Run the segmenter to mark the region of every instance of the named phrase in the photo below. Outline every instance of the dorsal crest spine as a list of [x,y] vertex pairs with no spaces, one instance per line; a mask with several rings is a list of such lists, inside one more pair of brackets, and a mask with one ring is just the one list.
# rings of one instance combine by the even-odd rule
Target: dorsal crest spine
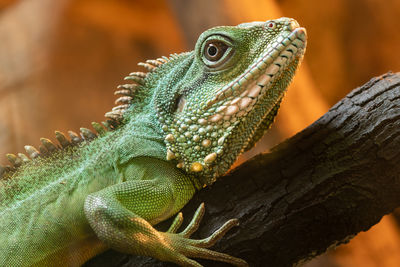
[[68,131],[69,139],[62,131],[55,131],[55,137],[59,144],[54,144],[50,139],[44,138],[40,138],[41,144],[37,150],[34,146],[28,145],[24,146],[27,156],[23,153],[13,154],[5,154],[10,164],[5,166],[0,165],[0,179],[6,177],[15,172],[18,167],[36,158],[50,155],[55,152],[71,146],[75,146],[85,141],[88,142],[104,134],[108,131],[115,130],[118,126],[122,124],[124,113],[130,106],[139,87],[145,85],[145,79],[149,73],[154,71],[160,66],[179,56],[178,54],[171,54],[169,58],[164,56],[153,60],[147,60],[138,64],[146,69],[148,72],[132,72],[123,79],[133,82],[132,83],[124,84],[118,86],[114,94],[119,96],[115,102],[116,106],[113,107],[111,111],[104,114],[107,120],[100,123],[96,122],[92,122],[92,126],[95,131],[85,128],[80,128],[80,133],[78,134],[72,131]]

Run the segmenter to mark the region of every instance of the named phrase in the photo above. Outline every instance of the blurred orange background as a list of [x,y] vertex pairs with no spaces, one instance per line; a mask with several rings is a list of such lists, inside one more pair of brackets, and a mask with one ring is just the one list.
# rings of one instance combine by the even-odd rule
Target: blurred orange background
[[[113,91],[125,75],[132,71],[139,70],[138,62],[192,49],[199,34],[206,29],[218,25],[232,25],[255,20],[266,20],[283,16],[296,18],[302,26],[307,28],[309,40],[305,59],[285,99],[275,125],[253,150],[245,154],[238,163],[255,154],[262,152],[306,127],[323,114],[335,103],[354,88],[366,82],[371,78],[391,70],[395,72],[400,70],[400,18],[400,1],[356,0],[317,1],[283,0],[205,0],[199,1],[175,0],[0,0],[0,154],[22,152],[24,144],[39,145],[39,137],[53,137],[54,130],[70,130],[78,131],[79,127],[89,127],[91,121],[103,121],[103,114],[112,108],[114,100]],[[306,267],[327,266],[345,267],[362,266],[381,267],[400,266],[400,247],[399,216],[387,216],[378,224],[365,233],[361,233],[348,244],[339,247],[305,264]],[[0,163],[6,163],[6,158],[1,156]]]

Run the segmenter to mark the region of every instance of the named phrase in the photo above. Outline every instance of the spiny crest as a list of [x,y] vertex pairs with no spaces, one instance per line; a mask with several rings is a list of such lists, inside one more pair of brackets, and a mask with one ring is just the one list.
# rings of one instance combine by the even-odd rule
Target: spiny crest
[[116,106],[109,112],[105,113],[105,117],[113,121],[117,124],[120,124],[123,118],[125,111],[129,108],[131,104],[135,94],[139,87],[144,85],[145,81],[144,80],[149,72],[153,72],[155,69],[163,64],[168,62],[172,59],[177,58],[178,54],[171,54],[169,58],[164,56],[160,58],[153,60],[146,60],[146,62],[141,62],[137,64],[147,69],[147,73],[143,72],[133,72],[124,78],[124,80],[128,80],[134,83],[119,85],[117,88],[119,89],[113,94],[121,96],[115,101]]
[[117,128],[121,123],[125,112],[129,107],[136,92],[140,86],[144,85],[145,81],[144,80],[149,72],[153,72],[156,68],[167,62],[178,57],[178,54],[171,54],[169,58],[164,56],[153,60],[148,60],[144,63],[138,63],[138,65],[146,68],[148,72],[132,72],[123,79],[131,81],[134,83],[119,85],[114,94],[121,96],[115,100],[116,106],[109,112],[104,115],[108,120],[100,123],[92,122],[92,127],[96,130],[94,131],[84,128],[80,128],[80,134],[68,130],[69,140],[65,134],[59,131],[55,131],[55,136],[59,144],[54,144],[50,139],[44,138],[40,139],[41,144],[37,150],[34,146],[27,145],[24,147],[27,154],[19,153],[17,155],[13,154],[5,154],[11,165],[1,166],[0,164],[0,179],[13,172],[22,165],[36,158],[50,155],[55,152],[71,146],[77,145],[85,141],[90,141],[104,134]]
[[95,138],[99,135],[103,134],[108,130],[112,129],[108,122],[103,122],[104,128],[100,124],[96,122],[92,122],[92,126],[97,131],[95,132],[86,128],[80,128],[80,135],[72,131],[68,131],[69,139],[67,138],[65,134],[59,131],[55,131],[55,136],[58,142],[58,144],[53,143],[50,139],[44,138],[40,138],[41,144],[38,149],[31,145],[27,145],[24,147],[27,154],[19,153],[17,155],[13,154],[6,154],[6,156],[11,165],[3,166],[0,165],[0,178],[15,171],[19,167],[25,163],[35,159],[35,158],[48,156],[55,152],[63,149],[70,146],[79,144],[84,141],[89,141]]

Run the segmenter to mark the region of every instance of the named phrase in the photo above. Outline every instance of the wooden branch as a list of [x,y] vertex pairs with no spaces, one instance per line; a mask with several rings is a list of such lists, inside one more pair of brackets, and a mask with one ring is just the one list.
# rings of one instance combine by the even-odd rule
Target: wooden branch
[[[323,117],[301,132],[272,149],[271,153],[259,155],[243,164],[210,187],[199,192],[183,211],[185,218],[190,219],[200,202],[206,202],[206,214],[197,236],[204,237],[209,235],[229,218],[239,218],[241,225],[228,233],[213,249],[247,260],[251,266],[289,266],[322,253],[328,248],[347,241],[359,232],[367,230],[379,221],[381,217],[400,205],[400,74],[389,73],[370,81],[353,91],[333,107]],[[86,266],[122,266],[171,266],[151,259],[120,255],[113,252],[108,252],[87,263]],[[199,261],[206,266],[222,266],[219,262]]]

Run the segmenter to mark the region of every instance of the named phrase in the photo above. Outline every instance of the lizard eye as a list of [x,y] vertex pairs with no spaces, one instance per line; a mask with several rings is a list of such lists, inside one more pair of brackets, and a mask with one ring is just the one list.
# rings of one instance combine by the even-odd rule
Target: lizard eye
[[224,43],[220,41],[215,41],[213,40],[206,43],[204,49],[204,54],[206,58],[207,59],[214,62],[219,60],[224,54],[228,48],[228,46]]
[[218,70],[223,66],[225,62],[227,62],[233,53],[234,50],[232,45],[232,41],[227,37],[220,35],[214,35],[206,41],[204,43],[202,46],[202,52],[201,50],[202,59],[206,66],[213,69]]

